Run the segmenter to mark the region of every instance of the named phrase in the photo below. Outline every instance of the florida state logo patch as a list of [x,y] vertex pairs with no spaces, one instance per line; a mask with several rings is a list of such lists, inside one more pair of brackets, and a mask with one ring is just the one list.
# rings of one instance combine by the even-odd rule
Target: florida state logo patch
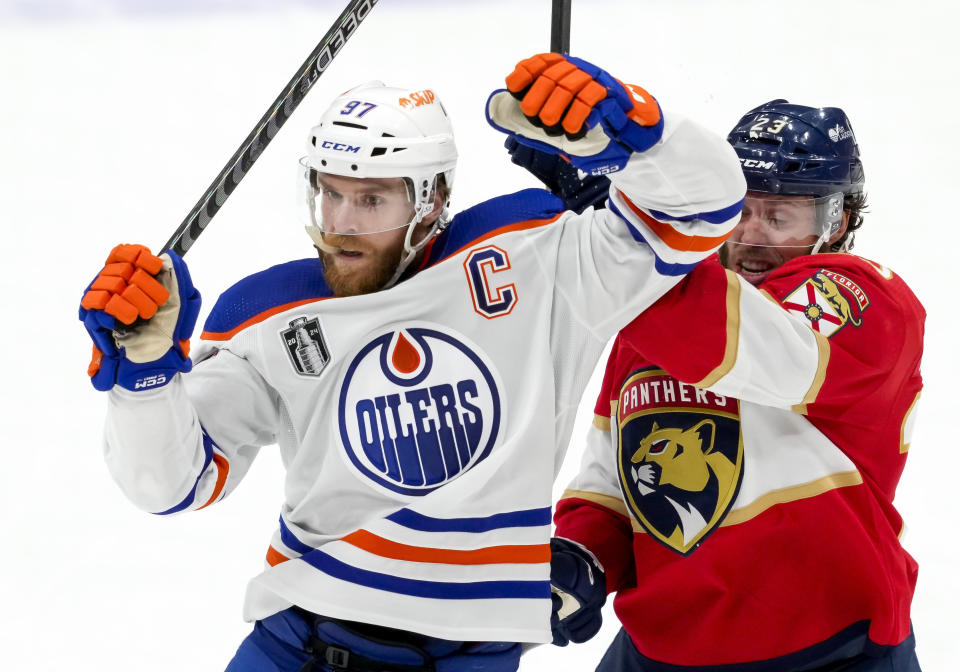
[[634,372],[622,385],[617,406],[619,477],[625,501],[632,515],[653,538],[677,553],[684,555],[692,553],[721,522],[735,500],[743,475],[743,452],[738,401],[679,382],[657,367],[650,367]]
[[782,303],[789,312],[801,315],[811,323],[811,327],[828,338],[848,324],[858,327],[862,324],[862,314],[869,304],[869,299],[860,287],[846,276],[825,269],[821,269],[783,299]]
[[342,444],[351,463],[368,479],[395,492],[416,496],[424,495],[456,478],[486,458],[497,441],[503,413],[500,386],[491,366],[477,347],[468,344],[463,337],[435,328],[418,327],[392,330],[373,337],[361,348],[349,365],[339,395],[338,420]]

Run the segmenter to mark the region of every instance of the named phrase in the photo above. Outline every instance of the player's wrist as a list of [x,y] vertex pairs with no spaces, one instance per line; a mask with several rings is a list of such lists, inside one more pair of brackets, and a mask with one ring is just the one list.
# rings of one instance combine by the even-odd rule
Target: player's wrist
[[134,363],[125,358],[119,360],[115,377],[115,385],[130,391],[138,393],[152,389],[163,387],[173,380],[176,374],[189,372],[192,368],[192,360],[172,346],[162,357],[152,362],[140,364]]

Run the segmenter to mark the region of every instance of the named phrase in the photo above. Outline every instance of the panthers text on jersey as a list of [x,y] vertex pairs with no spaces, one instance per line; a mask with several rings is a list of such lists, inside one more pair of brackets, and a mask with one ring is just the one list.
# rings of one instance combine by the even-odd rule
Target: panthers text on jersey
[[773,272],[759,290],[709,259],[621,332],[609,359],[582,468],[557,506],[557,535],[579,541],[592,550],[604,565],[616,612],[640,654],[667,667],[757,663],[751,670],[790,670],[831,647],[858,641],[865,647],[895,645],[910,635],[909,609],[918,567],[898,541],[903,522],[891,504],[908,450],[919,394],[924,310],[904,282],[888,269],[850,254],[822,254],[795,258]]
[[277,444],[287,472],[277,529],[266,553],[266,569],[249,583],[244,617],[258,620],[293,604],[323,615],[415,631],[452,640],[549,641],[551,489],[586,382],[607,340],[721,244],[737,222],[746,187],[735,156],[728,144],[686,119],[668,114],[662,141],[612,176],[609,209],[562,213],[560,200],[538,189],[490,200],[460,214],[428,248],[419,270],[389,290],[351,297],[332,297],[317,258],[290,262],[246,278],[223,294],[207,319],[194,369],[161,389],[134,393],[115,387],[109,397],[105,460],[128,497],[146,511],[165,514],[205,507],[232,492],[264,445]]

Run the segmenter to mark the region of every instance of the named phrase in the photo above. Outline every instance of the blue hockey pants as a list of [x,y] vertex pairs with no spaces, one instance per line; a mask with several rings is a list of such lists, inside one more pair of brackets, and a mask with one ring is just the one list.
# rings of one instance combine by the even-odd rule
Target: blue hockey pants
[[225,672],[376,672],[380,669],[403,672],[515,672],[519,665],[521,645],[513,642],[456,642],[405,632],[322,618],[294,607],[277,613],[255,623],[253,631],[240,645]]
[[[856,627],[850,629],[849,635],[834,638],[824,646],[819,646],[774,660],[740,664],[701,666],[674,666],[651,660],[639,653],[626,631],[621,628],[596,668],[596,672],[791,672],[921,672],[915,649],[915,639],[912,631],[908,638],[898,645],[890,647],[881,647],[867,643],[865,628]],[[864,653],[864,649],[871,649],[870,653]]]

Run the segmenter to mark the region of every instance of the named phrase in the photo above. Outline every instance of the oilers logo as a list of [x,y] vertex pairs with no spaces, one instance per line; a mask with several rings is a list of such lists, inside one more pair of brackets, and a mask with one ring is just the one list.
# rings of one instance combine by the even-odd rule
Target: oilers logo
[[677,553],[689,555],[718,527],[735,500],[743,475],[743,452],[738,401],[679,382],[657,367],[651,367],[634,372],[622,386],[617,404],[619,476],[625,502],[635,520],[655,539]]
[[395,492],[415,496],[424,495],[456,478],[487,457],[497,441],[502,415],[501,394],[491,368],[480,354],[460,337],[431,328],[395,329],[375,337],[362,347],[348,366],[339,396],[338,420],[341,439],[349,460],[367,478]]

